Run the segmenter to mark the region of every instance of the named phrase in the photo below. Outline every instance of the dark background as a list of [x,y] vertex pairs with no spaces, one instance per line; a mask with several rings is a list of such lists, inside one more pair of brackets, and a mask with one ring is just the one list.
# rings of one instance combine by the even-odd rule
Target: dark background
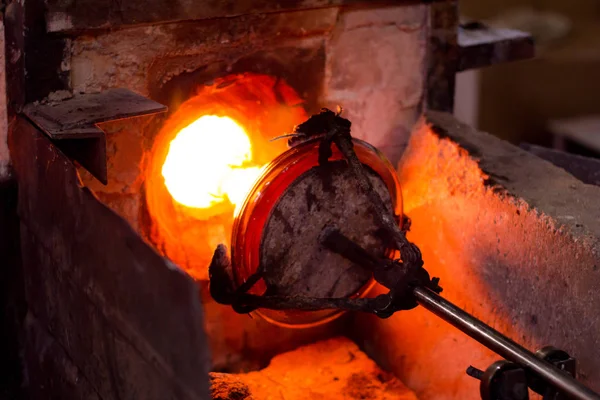
[[[552,147],[553,136],[548,126],[549,121],[553,120],[594,115],[600,116],[600,102],[598,98],[600,91],[600,0],[460,0],[459,5],[461,15],[470,19],[488,20],[517,7],[529,7],[536,11],[550,11],[568,18],[571,24],[571,30],[564,36],[538,45],[536,59],[495,66],[480,70],[479,77],[476,122],[477,128],[494,134],[515,144],[526,142]],[[589,155],[597,155],[596,151],[572,144],[568,150]],[[600,127],[597,131],[600,144]],[[462,100],[457,96],[456,100],[459,104]]]

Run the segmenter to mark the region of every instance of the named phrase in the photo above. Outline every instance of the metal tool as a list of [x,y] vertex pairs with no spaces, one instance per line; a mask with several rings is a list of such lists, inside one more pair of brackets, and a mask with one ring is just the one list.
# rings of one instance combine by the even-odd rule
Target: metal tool
[[[545,348],[536,355],[500,333],[439,295],[440,289],[437,278],[429,279],[429,275],[422,267],[409,276],[404,276],[402,281],[397,278],[397,273],[393,275],[388,272],[398,268],[391,269],[384,261],[376,265],[376,260],[369,256],[368,252],[340,234],[338,230],[330,229],[323,234],[322,243],[332,251],[351,259],[372,270],[375,278],[379,283],[391,289],[389,294],[379,295],[379,304],[369,312],[385,317],[397,311],[411,308],[418,304],[425,308],[512,363],[493,364],[482,376],[476,376],[482,379],[482,399],[489,400],[528,399],[521,396],[521,385],[525,385],[538,393],[543,394],[545,399],[559,400],[562,393],[574,399],[599,400],[600,396],[575,379],[575,361],[567,353],[551,348]],[[394,280],[402,286],[390,287]]]
[[[543,395],[544,400],[551,399],[556,400],[570,398],[577,399],[596,400],[600,399],[599,395],[575,379],[574,360],[566,353],[559,350],[551,350],[545,348],[536,355],[428,289],[417,286],[413,292],[418,303],[435,314],[512,363],[494,364],[483,374],[481,392],[483,400],[527,399],[527,397],[519,397],[523,392],[520,387],[524,384],[539,394]],[[499,387],[510,388],[511,397],[506,395]],[[502,384],[498,384],[494,379],[502,376]],[[518,377],[516,371],[520,371]]]
[[237,312],[246,313],[259,308],[282,310],[292,309],[310,311],[328,309],[339,309],[372,313],[382,318],[386,318],[401,310],[410,310],[420,305],[446,321],[504,358],[483,371],[470,367],[468,371],[469,375],[481,380],[481,395],[483,400],[526,400],[530,389],[542,395],[545,400],[558,400],[569,398],[580,400],[600,400],[599,395],[575,379],[575,360],[563,351],[552,348],[545,348],[534,354],[439,295],[442,291],[438,278],[432,278],[424,268],[421,253],[418,247],[406,239],[405,231],[398,226],[397,217],[389,214],[382,201],[372,188],[353,149],[350,133],[350,122],[340,117],[341,110],[336,114],[326,109],[298,127],[293,140],[304,140],[321,136],[319,159],[321,164],[328,163],[333,142],[346,158],[357,184],[371,199],[374,213],[396,249],[401,252],[401,259],[395,260],[376,257],[344,235],[334,226],[325,226],[318,240],[320,245],[371,271],[374,279],[390,291],[373,298],[315,298],[294,296],[256,295],[248,293],[249,289],[262,278],[260,270],[237,289],[227,272],[231,265],[223,245],[217,248],[209,269],[211,293],[218,303],[231,305]]
[[[527,370],[518,364],[503,360],[494,363],[484,371],[479,370],[471,366],[467,367],[467,374],[481,381],[480,388],[481,397],[485,400],[525,400],[529,399],[528,386],[535,392],[541,395],[544,400],[560,400],[568,398],[553,386],[538,377],[527,372]],[[558,368],[574,377],[576,374],[576,361],[565,352],[550,346],[537,351],[536,355],[542,359],[551,363]]]

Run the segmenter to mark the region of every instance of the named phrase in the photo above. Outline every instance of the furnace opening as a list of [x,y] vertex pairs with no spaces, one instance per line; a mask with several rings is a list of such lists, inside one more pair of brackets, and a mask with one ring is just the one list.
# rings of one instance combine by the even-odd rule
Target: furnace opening
[[[252,145],[244,128],[228,116],[203,115],[177,133],[176,137],[170,142],[168,152],[162,168],[162,177],[169,193],[176,202],[197,212],[199,218],[204,212],[204,219],[221,212],[223,202],[236,206],[243,200],[250,187],[259,175],[261,168],[252,161]],[[212,171],[205,174],[195,174],[194,171]]]
[[280,78],[265,75],[245,73],[228,76],[198,87],[196,94],[183,103],[165,122],[157,136],[150,154],[146,171],[146,201],[150,220],[149,238],[161,252],[197,279],[207,279],[207,269],[214,247],[219,243],[229,243],[236,206],[240,206],[263,167],[287,148],[285,141],[269,141],[274,137],[292,130],[294,126],[306,119],[304,102],[293,88]]

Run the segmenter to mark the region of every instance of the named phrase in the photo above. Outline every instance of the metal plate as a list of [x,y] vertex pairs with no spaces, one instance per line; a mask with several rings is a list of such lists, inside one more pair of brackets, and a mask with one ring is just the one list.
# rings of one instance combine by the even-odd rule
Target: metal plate
[[127,89],[111,89],[100,93],[80,95],[63,101],[46,103],[47,104],[32,103],[25,106],[23,112],[34,124],[51,138],[57,146],[70,158],[77,161],[101,182],[107,185],[106,148],[106,141],[104,132],[95,124],[138,116],[155,114],[167,111],[167,107]]
[[133,117],[158,113],[167,111],[167,107],[135,93],[127,89],[111,89],[100,93],[80,95],[60,102],[44,104],[30,104],[26,105],[23,112],[29,118],[41,129],[53,139],[58,140],[66,139],[98,137],[103,135],[103,131],[94,125],[98,123]]

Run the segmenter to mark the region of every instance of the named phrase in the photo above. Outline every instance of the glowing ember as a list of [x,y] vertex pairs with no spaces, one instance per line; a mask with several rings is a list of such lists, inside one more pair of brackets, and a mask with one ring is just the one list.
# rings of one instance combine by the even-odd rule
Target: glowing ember
[[260,167],[251,165],[252,157],[252,147],[249,137],[243,128],[231,118],[205,115],[181,130],[171,142],[167,156],[162,168],[162,173],[168,191],[177,202],[187,207],[205,209],[227,201],[235,206],[241,203],[260,173]]

